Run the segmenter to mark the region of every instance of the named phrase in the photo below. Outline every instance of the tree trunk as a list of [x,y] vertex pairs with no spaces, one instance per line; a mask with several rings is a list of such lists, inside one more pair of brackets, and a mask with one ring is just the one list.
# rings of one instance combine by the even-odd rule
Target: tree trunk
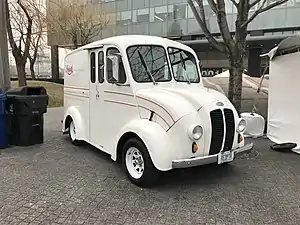
[[228,97],[231,102],[233,101],[233,94],[234,92],[233,93],[234,85],[234,75],[233,75],[234,73],[232,67],[233,69],[233,67],[230,62],[229,74],[229,78],[228,93]]
[[30,69],[32,80],[36,80],[34,67],[34,63],[30,62]]
[[229,98],[234,106],[238,112],[239,114],[241,109],[242,87],[242,82],[243,76],[242,78],[243,70],[243,58],[237,56],[237,57],[230,58],[230,72],[229,87],[228,94]]
[[58,46],[51,46],[51,67],[52,79],[57,80],[59,80],[59,57]]
[[19,87],[23,86],[27,86],[26,78],[25,65],[26,64],[20,63],[18,64],[17,65],[17,69],[18,77]]

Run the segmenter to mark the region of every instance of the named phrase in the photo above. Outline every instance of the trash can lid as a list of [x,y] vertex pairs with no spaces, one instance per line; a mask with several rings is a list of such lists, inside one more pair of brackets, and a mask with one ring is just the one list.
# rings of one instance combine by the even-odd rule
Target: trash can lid
[[46,95],[47,93],[46,89],[44,87],[40,86],[22,86],[24,87],[20,87],[8,90],[6,93],[7,96],[16,95],[21,95],[25,96],[32,95]]

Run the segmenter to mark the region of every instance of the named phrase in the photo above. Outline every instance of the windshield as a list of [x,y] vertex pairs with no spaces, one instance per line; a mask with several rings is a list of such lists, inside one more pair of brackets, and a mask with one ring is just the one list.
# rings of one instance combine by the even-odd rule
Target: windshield
[[155,45],[139,45],[135,46],[130,46],[127,50],[127,54],[133,77],[136,82],[162,82],[171,81],[172,78],[167,61],[167,57],[165,49],[161,46]]
[[170,47],[168,48],[168,52],[170,59],[171,67],[174,75],[174,79],[177,81],[182,82],[195,83],[199,83],[200,80],[196,60],[192,53],[176,48]]

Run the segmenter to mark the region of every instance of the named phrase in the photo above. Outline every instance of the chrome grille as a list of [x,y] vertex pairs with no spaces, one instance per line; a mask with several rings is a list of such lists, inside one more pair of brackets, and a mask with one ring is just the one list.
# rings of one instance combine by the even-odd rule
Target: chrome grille
[[[220,151],[225,150],[223,151],[231,150],[233,145],[234,138],[235,132],[235,124],[234,115],[231,109],[224,109],[224,111],[221,110],[221,109],[217,109],[210,112],[211,126],[211,140],[209,154],[210,155],[218,154]],[[224,127],[226,132],[224,135]],[[224,148],[223,145],[223,141],[224,143]],[[224,120],[225,117],[225,122]]]
[[211,124],[212,131],[211,136],[211,142],[210,146],[209,155],[213,155],[219,153],[221,150],[223,142],[224,132],[224,124],[222,112],[220,109],[218,109],[210,112]]
[[235,124],[234,115],[232,111],[233,110],[228,109],[224,109],[224,113],[226,128],[226,133],[224,145],[223,151],[231,150],[233,145],[235,129]]

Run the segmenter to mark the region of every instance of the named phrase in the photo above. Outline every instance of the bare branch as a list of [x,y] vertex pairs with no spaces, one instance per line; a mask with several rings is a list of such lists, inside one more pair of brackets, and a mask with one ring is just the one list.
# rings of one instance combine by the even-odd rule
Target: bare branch
[[217,0],[217,10],[218,12],[217,17],[217,21],[219,25],[220,32],[224,40],[225,45],[230,49],[233,49],[235,45],[232,35],[231,35],[227,20],[227,18],[225,8],[225,4],[224,0]]
[[250,9],[259,3],[261,0],[256,0],[249,5],[249,9]]
[[5,9],[6,14],[6,18],[8,22],[7,23],[7,31],[10,44],[10,45],[12,49],[13,54],[15,55],[18,48],[17,47],[16,43],[15,43],[13,34],[12,29],[11,23],[9,22],[10,20],[10,13],[8,4],[8,0],[4,0],[5,2],[6,11]]
[[275,2],[274,2],[269,5],[265,7],[264,6],[266,2],[266,0],[264,0],[263,4],[261,5],[259,9],[255,11],[249,19],[240,26],[243,28],[246,26],[252,21],[260,14],[271,9],[284,3],[288,1],[289,0],[279,0]]
[[27,18],[28,23],[27,30],[26,40],[25,44],[25,48],[23,58],[24,62],[28,58],[30,46],[31,41],[32,27],[32,21],[31,17],[28,12],[28,11],[25,6],[24,6],[20,0],[17,1],[19,2],[17,2],[25,14]]
[[238,8],[238,4],[235,0],[231,0],[231,1],[236,8]]
[[214,0],[208,0],[208,2],[211,8],[216,15],[217,15],[218,11],[217,13],[217,8],[216,4]]
[[98,35],[104,27],[108,25],[108,21],[105,14],[101,12],[101,9],[90,6],[82,5],[80,2],[68,0],[70,1],[64,0],[66,1],[58,1],[54,2],[50,8],[49,6],[47,22],[51,27],[51,31],[63,36],[65,44],[70,44],[70,41],[75,47],[75,48],[79,45],[84,45],[92,41],[94,37]]
[[202,17],[202,19],[200,16],[192,0],[187,0],[188,3],[191,8],[196,19],[204,33],[209,42],[218,50],[221,52],[225,53],[226,51],[226,49],[223,43],[219,43],[213,36],[208,29],[206,24],[204,11],[203,2],[199,5],[200,9],[200,13]]

